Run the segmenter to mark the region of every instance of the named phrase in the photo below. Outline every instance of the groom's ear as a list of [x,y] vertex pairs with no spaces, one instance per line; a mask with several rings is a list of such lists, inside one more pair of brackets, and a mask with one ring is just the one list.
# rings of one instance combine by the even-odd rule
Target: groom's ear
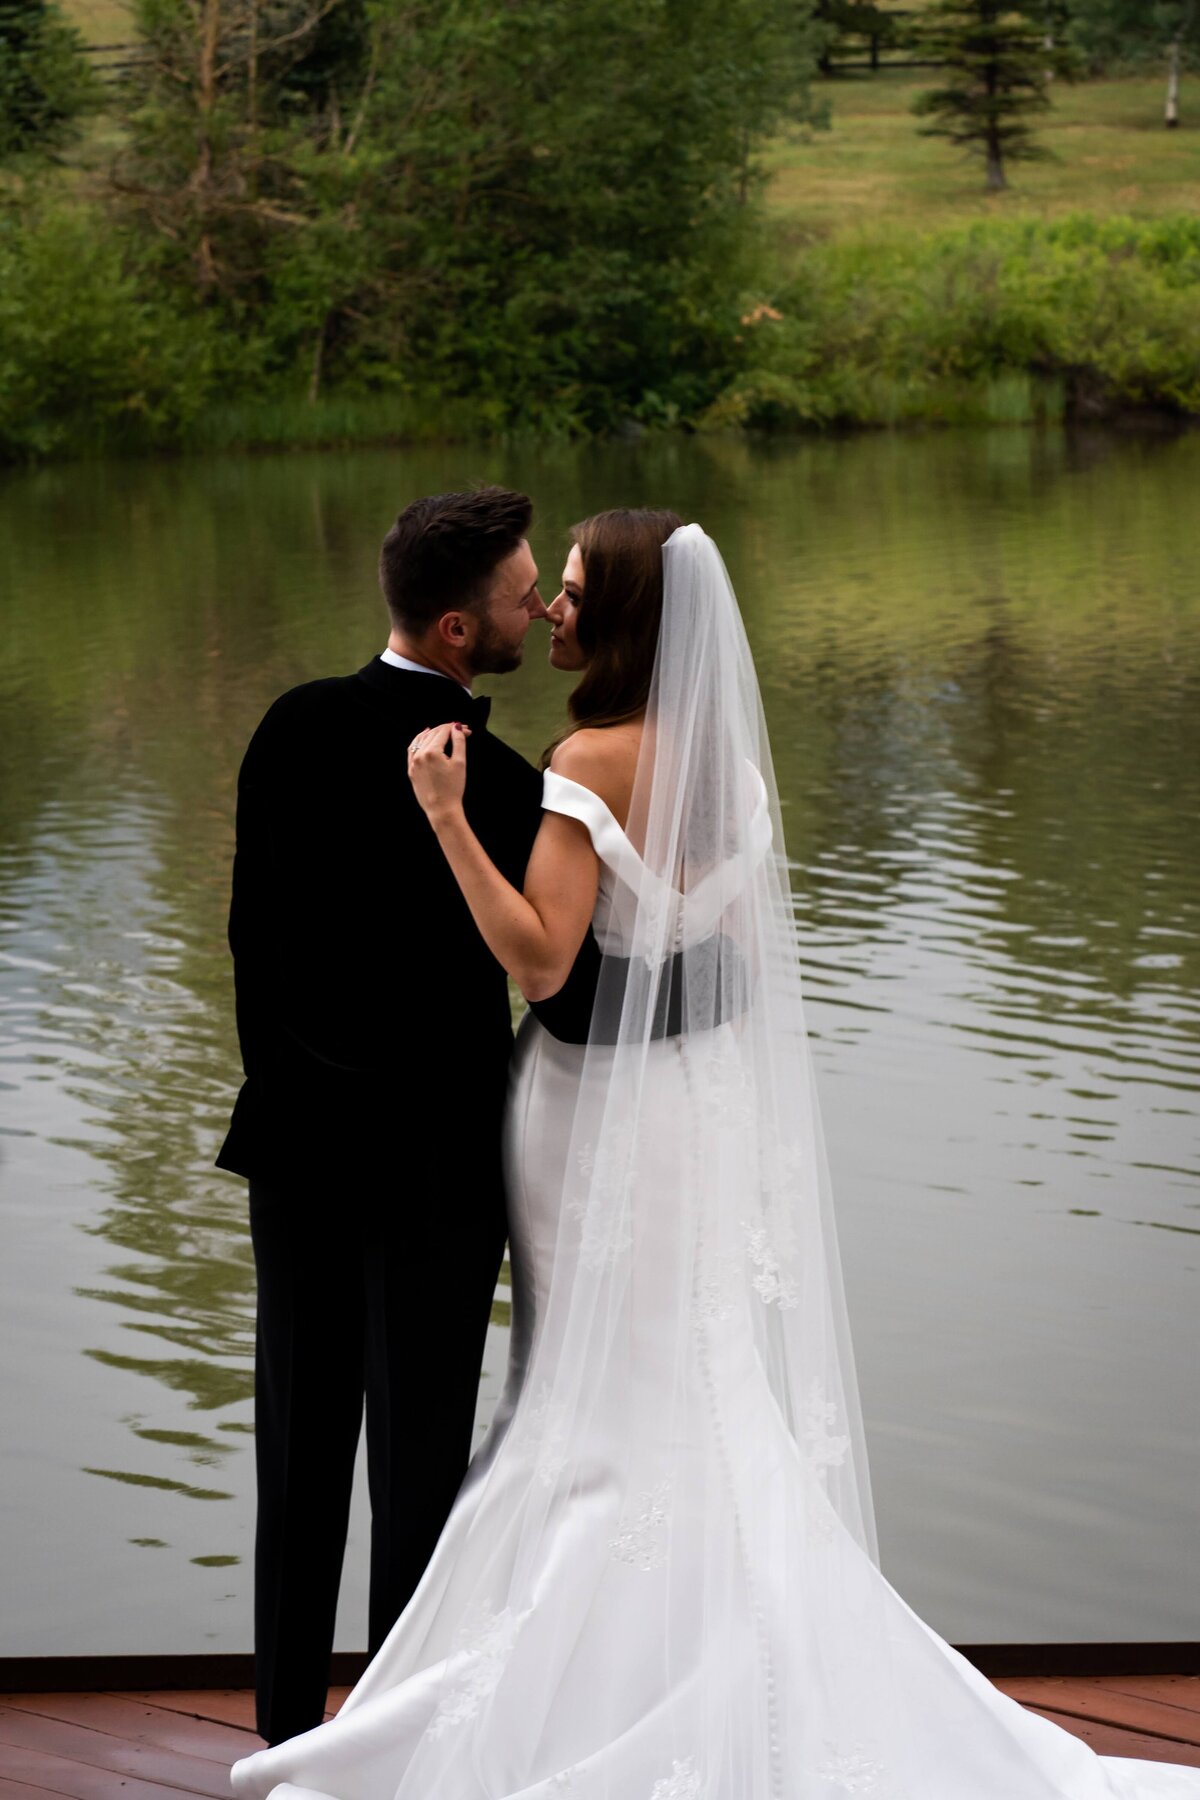
[[438,638],[451,648],[461,649],[468,643],[468,634],[465,621],[465,614],[460,611],[452,611],[440,615],[436,627]]

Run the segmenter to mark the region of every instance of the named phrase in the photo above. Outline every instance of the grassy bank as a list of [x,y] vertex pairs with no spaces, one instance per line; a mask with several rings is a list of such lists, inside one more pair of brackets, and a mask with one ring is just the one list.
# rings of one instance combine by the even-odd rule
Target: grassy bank
[[210,403],[180,435],[180,447],[191,452],[219,452],[232,449],[277,450],[485,439],[494,433],[494,424],[481,409],[463,401],[436,402],[387,393],[355,394],[331,393],[312,401],[301,395],[249,396]]

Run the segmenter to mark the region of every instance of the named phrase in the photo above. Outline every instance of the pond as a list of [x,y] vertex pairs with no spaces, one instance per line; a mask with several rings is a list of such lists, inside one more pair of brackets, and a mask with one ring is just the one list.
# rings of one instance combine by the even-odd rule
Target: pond
[[[1195,1639],[1200,1254],[1200,568],[1193,539],[1200,436],[1149,441],[1011,431],[766,445],[700,439],[625,446],[401,450],[54,468],[0,480],[0,1088],[5,1350],[1,1655],[248,1650],[251,1641],[253,1284],[243,1183],[212,1168],[238,1078],[225,930],[237,762],[269,700],[298,681],[359,667],[385,640],[374,558],[391,516],[413,495],[489,478],[528,488],[538,505],[533,545],[553,593],[569,522],[606,504],[663,503],[703,522],[724,549],[758,661],[779,777],[887,1575],[928,1621],[955,1643]],[[493,728],[532,758],[555,731],[566,697],[534,633],[525,668],[494,681]],[[365,1509],[359,1492],[338,1633],[345,1649],[365,1641]],[[480,1430],[496,1394],[506,1349],[501,1289],[481,1387]]]

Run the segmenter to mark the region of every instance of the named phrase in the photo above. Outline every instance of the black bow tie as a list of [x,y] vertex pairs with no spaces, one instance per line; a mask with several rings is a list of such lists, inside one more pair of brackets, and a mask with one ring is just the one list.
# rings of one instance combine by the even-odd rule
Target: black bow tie
[[486,727],[490,714],[492,702],[489,696],[476,697],[465,700],[463,722],[480,729]]

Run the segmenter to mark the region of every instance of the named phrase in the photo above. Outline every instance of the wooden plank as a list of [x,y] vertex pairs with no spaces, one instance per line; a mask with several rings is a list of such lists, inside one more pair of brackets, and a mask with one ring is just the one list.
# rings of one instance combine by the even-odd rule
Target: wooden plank
[[27,1784],[73,1800],[112,1800],[119,1791],[120,1800],[178,1800],[187,1789],[128,1776],[115,1781],[112,1771],[95,1768],[44,1752],[7,1745],[0,1748],[0,1773],[7,1779]]
[[[145,1703],[191,1716],[198,1719],[212,1719],[248,1732],[256,1737],[254,1744],[241,1750],[240,1754],[248,1754],[263,1743],[256,1735],[255,1695],[249,1690],[219,1690],[199,1689],[176,1692],[153,1690],[123,1694],[122,1698]],[[349,1686],[330,1688],[327,1698],[325,1718],[334,1716],[351,1690]]]
[[327,1698],[325,1718],[329,1719],[337,1715],[352,1689],[347,1686],[330,1688]]
[[1200,1715],[1200,1677],[1184,1675],[1140,1676],[1117,1676],[1097,1677],[1096,1687],[1158,1700]]
[[1200,1768],[1200,1747],[1144,1736],[1115,1727],[1098,1724],[1038,1707],[1029,1707],[1031,1711],[1081,1739],[1100,1755],[1132,1758]]
[[34,1786],[29,1783],[0,1776],[0,1800],[46,1800],[47,1795],[57,1793],[61,1794],[61,1790],[55,1790]]
[[250,1749],[262,1744],[256,1735],[255,1698],[253,1692],[245,1690],[198,1689],[170,1692],[157,1690],[126,1692],[124,1698],[156,1705],[197,1718],[213,1720],[242,1729],[256,1738]]
[[9,1708],[88,1727],[126,1739],[213,1760],[225,1766],[251,1749],[245,1732],[225,1724],[197,1718],[154,1704],[143,1704],[116,1694],[61,1694],[13,1696],[0,1703]]
[[[0,1800],[162,1800],[179,1800],[183,1795],[226,1800],[228,1763],[260,1746],[253,1729],[253,1695],[245,1691],[193,1690],[179,1693],[23,1695],[0,1705]],[[1088,1679],[1010,1677],[996,1681],[997,1687],[1102,1754],[1200,1769],[1200,1677],[1147,1675]],[[328,1692],[329,1716],[334,1716],[350,1690],[343,1685]]]
[[150,1744],[131,1743],[102,1731],[35,1714],[0,1708],[0,1766],[4,1766],[11,1752],[38,1752],[107,1774],[110,1793],[116,1785],[111,1776],[132,1777],[214,1800],[229,1800],[228,1765],[163,1749]]
[[1078,1677],[1012,1675],[992,1678],[996,1686],[1006,1693],[1017,1684],[1036,1692],[1040,1687],[1052,1692],[1054,1682],[1061,1679],[1079,1679],[1098,1691],[1108,1690],[1172,1704],[1188,1711],[1200,1711],[1200,1677],[1185,1674],[1135,1675],[1126,1674]]
[[1098,1723],[1112,1725],[1144,1735],[1195,1743],[1200,1736],[1200,1716],[1151,1696],[1125,1694],[1092,1681],[1049,1678],[1041,1680],[1010,1679],[1003,1684],[1003,1690],[1018,1701]]

